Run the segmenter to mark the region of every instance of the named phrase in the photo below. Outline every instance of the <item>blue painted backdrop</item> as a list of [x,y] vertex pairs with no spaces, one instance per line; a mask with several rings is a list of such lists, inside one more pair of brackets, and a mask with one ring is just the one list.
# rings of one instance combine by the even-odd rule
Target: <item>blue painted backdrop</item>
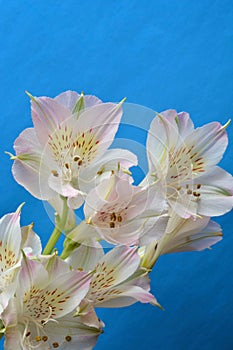
[[[0,115],[1,144],[0,161],[0,215],[13,211],[23,200],[27,203],[23,209],[22,225],[35,221],[35,229],[44,239],[53,227],[42,203],[32,197],[14,181],[10,173],[11,163],[3,151],[12,151],[12,144],[19,132],[31,125],[29,102],[24,90],[29,90],[32,94],[53,96],[65,90],[70,89],[95,94],[106,101],[117,101],[127,95],[127,101],[150,107],[158,111],[170,108],[189,111],[196,125],[216,120],[224,122],[233,115],[233,62],[233,4],[231,0],[214,0],[191,1],[185,0],[117,1],[90,1],[68,0],[64,1],[2,0],[0,4]],[[114,310],[98,310],[106,325],[105,334],[100,338],[96,349],[162,349],[188,350],[195,349],[233,349],[233,232],[232,228],[233,212],[217,220],[223,225],[224,240],[210,251],[167,256],[161,258],[152,274],[152,290],[165,308],[163,312],[151,306],[137,304],[129,308]],[[233,173],[233,125],[228,128],[230,144],[221,166]]]

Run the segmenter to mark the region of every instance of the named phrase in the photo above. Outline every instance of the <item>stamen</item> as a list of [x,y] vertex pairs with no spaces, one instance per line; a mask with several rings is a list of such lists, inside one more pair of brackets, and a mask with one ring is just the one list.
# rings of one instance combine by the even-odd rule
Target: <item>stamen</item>
[[193,192],[193,194],[195,197],[199,197],[200,195],[201,194],[197,192]]
[[122,222],[122,216],[120,215],[118,215],[117,220],[118,222]]
[[116,221],[116,216],[114,212],[110,214],[110,220]]
[[58,177],[59,175],[57,171],[56,170],[52,170],[51,173],[54,175],[52,176]]

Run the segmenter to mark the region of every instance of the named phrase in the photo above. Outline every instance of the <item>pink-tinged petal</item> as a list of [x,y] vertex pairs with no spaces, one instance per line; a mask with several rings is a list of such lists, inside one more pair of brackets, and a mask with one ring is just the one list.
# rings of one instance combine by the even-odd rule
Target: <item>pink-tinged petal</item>
[[[187,145],[194,145],[192,152],[193,160],[200,159],[200,157],[205,164],[201,166],[205,168],[208,166],[216,165],[220,161],[227,146],[228,142],[227,134],[224,127],[220,123],[216,122],[213,122],[196,129],[192,134],[188,136],[187,141]],[[196,165],[193,170],[195,172],[196,167],[198,172],[198,160]]]
[[89,108],[101,103],[103,103],[100,99],[93,95],[84,95],[84,98],[85,108]]
[[48,284],[49,278],[48,273],[43,265],[38,261],[29,259],[30,258],[25,257],[22,261],[22,266],[19,275],[20,284],[18,284],[16,293],[18,298],[19,298],[23,301],[25,294],[30,294],[30,289],[31,291],[32,286],[37,286],[41,288],[42,289]]
[[95,147],[91,150],[92,154],[95,150],[95,157],[102,155],[112,143],[118,128],[122,114],[122,110],[121,105],[117,105],[112,103],[101,103],[103,104],[98,104],[82,112],[76,124],[76,129],[84,133],[84,140],[86,135],[86,134],[90,135],[90,130],[94,136],[95,144],[99,147]]
[[44,154],[43,155],[43,150],[38,140],[34,129],[28,128],[23,131],[16,140],[14,144],[14,148],[16,152],[16,158],[13,165],[12,169],[13,175],[16,181],[20,184],[33,195],[38,198],[46,200],[50,198],[55,195],[54,191],[49,187],[48,182],[48,178],[51,173],[51,168],[53,165],[53,161]]
[[50,301],[55,298],[55,300],[52,304],[55,308],[54,312],[57,318],[61,317],[72,311],[74,308],[74,306],[78,306],[87,293],[89,289],[90,282],[93,275],[83,272],[79,271],[71,271],[51,281],[47,289],[50,293]]
[[42,145],[46,145],[49,139],[49,135],[52,135],[59,127],[63,122],[71,117],[71,112],[57,101],[53,99],[46,97],[42,97],[36,98],[36,97],[31,100],[32,113],[32,117],[36,133],[39,140]]
[[89,271],[93,270],[98,263],[104,256],[104,252],[102,246],[97,242],[93,240],[91,240],[89,244],[90,245],[81,244],[78,248],[74,250],[71,254],[66,260],[69,265],[74,269],[82,270],[85,271]]
[[24,251],[26,255],[36,256],[41,254],[42,250],[42,247],[40,238],[33,230],[33,224],[30,225],[26,226],[25,226],[21,228],[22,239],[21,246],[21,247]]
[[103,307],[112,308],[123,307],[131,305],[139,301],[142,303],[150,303],[152,304],[160,307],[160,305],[157,301],[155,297],[150,293],[140,287],[135,285],[131,285],[127,286],[127,284],[123,285],[124,284],[121,285],[116,287],[112,292],[110,289],[105,301],[97,303],[95,307]]
[[179,132],[179,134],[181,142],[183,142],[185,138],[191,134],[194,130],[194,126],[192,121],[188,113],[184,112],[181,112],[177,114],[177,116],[176,120]]
[[[81,95],[74,91],[67,91],[65,92],[64,92],[55,97],[55,100],[71,111],[72,111],[75,105],[79,99],[80,99]],[[103,102],[98,98],[96,96],[88,95],[84,95],[84,108],[89,108],[97,104],[99,104]]]
[[74,91],[65,91],[54,98],[54,100],[58,102],[66,108],[67,108],[71,113],[73,109],[78,100],[80,99],[81,95]]
[[106,273],[110,279],[111,275],[115,280],[115,284],[118,284],[124,281],[134,273],[137,269],[140,263],[140,258],[137,252],[137,248],[132,248],[124,246],[120,246],[114,248],[103,257],[100,261],[96,267],[96,271],[100,274],[105,265],[106,269]]
[[91,350],[96,344],[98,337],[102,332],[101,324],[100,320],[98,326],[89,326],[83,323],[81,317],[73,317],[72,313],[59,319],[57,324],[49,322],[45,325],[44,330],[48,336],[48,340],[46,341],[47,345],[53,346],[54,343],[60,345],[56,348],[63,350],[67,349],[72,350]]

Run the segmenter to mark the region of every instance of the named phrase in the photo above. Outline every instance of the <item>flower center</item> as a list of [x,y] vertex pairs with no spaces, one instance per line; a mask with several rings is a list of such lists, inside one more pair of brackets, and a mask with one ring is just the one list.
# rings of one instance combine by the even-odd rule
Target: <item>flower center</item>
[[105,228],[110,228],[112,229],[120,227],[127,221],[127,214],[128,206],[124,207],[118,208],[114,206],[105,206],[102,210],[95,215],[92,221],[94,225]]
[[99,140],[97,139],[95,134],[92,129],[85,132],[76,133],[69,127],[67,125],[63,126],[59,125],[58,129],[51,135],[49,135],[49,146],[52,156],[57,164],[60,171],[56,170],[51,170],[52,176],[59,177],[61,172],[62,179],[66,181],[71,181],[78,176],[80,168],[88,166],[91,161],[97,156]]

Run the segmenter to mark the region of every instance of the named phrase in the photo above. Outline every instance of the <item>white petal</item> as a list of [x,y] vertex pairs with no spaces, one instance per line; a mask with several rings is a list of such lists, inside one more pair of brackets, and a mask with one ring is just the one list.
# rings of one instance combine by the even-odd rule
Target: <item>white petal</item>
[[21,246],[25,253],[27,251],[26,255],[27,254],[33,255],[35,256],[41,254],[42,250],[42,247],[40,238],[33,230],[33,225],[28,225],[30,226],[25,226],[21,228],[22,240]]
[[57,101],[53,99],[46,97],[35,98],[31,101],[32,113],[32,117],[36,133],[39,140],[41,144],[45,146],[47,143],[50,135],[54,133],[62,123],[71,117],[71,112]]
[[[103,262],[107,268],[106,274],[109,270],[113,270],[112,274],[115,280],[115,284],[118,284],[122,282],[132,275],[136,271],[138,267],[140,262],[140,258],[137,252],[137,249],[124,246],[120,246],[114,248],[103,257],[100,261],[98,265],[100,269],[100,267]],[[95,270],[99,271],[97,266]]]
[[98,104],[88,109],[81,113],[78,120],[76,125],[77,129],[85,134],[91,130],[95,137],[95,141],[98,145],[98,155],[100,156],[111,144],[114,138],[117,131],[122,114],[122,110],[121,106],[111,103],[101,103],[103,104]]
[[12,169],[13,175],[16,181],[27,189],[31,194],[40,199],[48,199],[55,195],[54,191],[49,187],[48,182],[48,178],[51,173],[51,168],[53,165],[53,161],[44,154],[43,155],[43,150],[38,140],[34,129],[28,128],[23,131],[16,140],[14,144],[14,148],[16,152],[17,157],[14,162]]
[[97,242],[93,240],[91,240],[89,245],[82,244],[76,249],[72,252],[70,256],[66,259],[67,263],[71,265],[73,269],[81,269],[85,271],[89,271],[93,270],[100,260],[104,256],[104,252],[102,246]]

